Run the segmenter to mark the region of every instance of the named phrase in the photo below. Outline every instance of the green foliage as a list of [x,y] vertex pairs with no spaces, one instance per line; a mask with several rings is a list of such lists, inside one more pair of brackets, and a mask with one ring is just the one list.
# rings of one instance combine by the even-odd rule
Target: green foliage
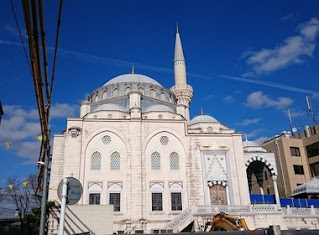
[[[24,223],[28,225],[30,229],[30,232],[32,232],[32,234],[39,234],[40,223],[41,213],[41,208],[37,207],[36,208],[32,208],[32,213],[25,215],[24,219]],[[46,219],[48,219],[50,210],[55,206],[55,203],[51,201],[52,202],[48,202],[46,208]]]

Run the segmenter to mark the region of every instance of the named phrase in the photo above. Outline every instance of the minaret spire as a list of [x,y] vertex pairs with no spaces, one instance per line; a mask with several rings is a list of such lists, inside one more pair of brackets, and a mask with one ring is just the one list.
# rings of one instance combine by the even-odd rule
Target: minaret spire
[[184,56],[182,46],[181,40],[178,27],[178,23],[176,26],[175,54],[174,52],[174,70],[175,86],[172,87],[171,90],[175,95],[177,99],[177,113],[181,114],[188,122],[189,120],[189,104],[192,98],[193,94],[193,90],[191,86],[187,84],[186,73],[186,65]]
[[183,52],[182,45],[179,32],[178,28],[178,24],[176,27],[176,34],[175,47],[175,51],[174,62],[179,61],[184,61],[185,63],[185,60]]

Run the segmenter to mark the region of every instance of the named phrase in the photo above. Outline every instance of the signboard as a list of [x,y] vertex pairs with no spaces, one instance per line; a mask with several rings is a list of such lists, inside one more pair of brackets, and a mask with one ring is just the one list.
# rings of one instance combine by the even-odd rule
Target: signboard
[[[78,180],[73,177],[66,177],[68,180],[67,200],[66,203],[68,205],[73,205],[77,203],[81,197],[83,192],[83,189],[81,184]],[[62,194],[63,180],[60,181],[57,192],[59,199],[62,200]]]

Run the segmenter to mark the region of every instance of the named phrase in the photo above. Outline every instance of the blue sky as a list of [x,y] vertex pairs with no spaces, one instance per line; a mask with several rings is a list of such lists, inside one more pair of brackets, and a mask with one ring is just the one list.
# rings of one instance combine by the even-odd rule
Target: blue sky
[[[155,79],[168,89],[174,84],[173,61],[176,21],[178,23],[187,65],[188,83],[194,88],[194,96],[191,105],[191,117],[199,115],[202,107],[204,112],[237,131],[247,134],[249,139],[261,142],[265,139],[290,129],[286,111],[290,107],[294,125],[301,130],[304,126],[309,124],[305,96],[310,94],[316,119],[319,120],[319,84],[318,80],[319,68],[319,52],[318,47],[319,35],[319,2],[314,0],[300,1],[126,1],[79,1],[69,0],[64,2],[59,43],[59,48],[53,96],[51,123],[52,133],[60,133],[64,130],[67,116],[77,117],[79,113],[79,104],[94,90],[113,77],[130,72],[132,63],[135,65],[135,72],[147,75]],[[33,83],[11,9],[9,0],[2,2],[0,13],[0,98],[5,111],[0,128],[0,186],[4,184],[8,177],[18,176],[23,180],[28,174],[37,172],[37,162],[39,151],[39,143],[36,138],[40,133]],[[44,8],[49,61],[49,75],[51,73],[58,7],[58,1],[44,1]],[[13,1],[26,48],[27,47],[21,2]],[[7,141],[13,142],[9,149],[4,145]]]

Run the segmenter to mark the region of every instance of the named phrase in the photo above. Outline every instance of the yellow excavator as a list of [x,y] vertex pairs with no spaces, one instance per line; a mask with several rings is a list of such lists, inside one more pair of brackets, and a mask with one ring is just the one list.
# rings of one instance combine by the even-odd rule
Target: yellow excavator
[[244,218],[241,218],[230,216],[222,212],[218,214],[213,216],[211,226],[210,232],[217,231],[238,231],[249,230],[245,220]]

